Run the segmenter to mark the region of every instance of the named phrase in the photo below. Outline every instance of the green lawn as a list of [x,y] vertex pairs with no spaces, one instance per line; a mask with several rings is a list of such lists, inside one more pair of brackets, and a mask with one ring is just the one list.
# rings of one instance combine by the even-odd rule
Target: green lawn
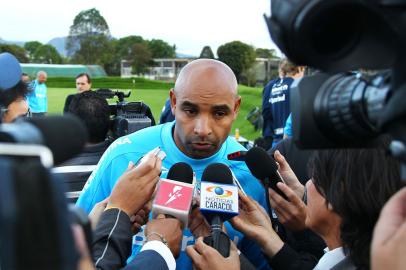
[[[260,136],[260,132],[254,130],[254,128],[245,118],[249,111],[253,109],[256,106],[261,107],[261,95],[262,89],[243,86],[239,86],[239,92],[242,97],[242,104],[239,115],[232,128],[232,134],[237,127],[240,130],[240,135],[252,140]],[[169,89],[137,89],[132,91],[131,96],[125,100],[128,101],[143,101],[150,107],[157,122],[158,122],[161,111],[169,92]],[[67,95],[77,92],[75,88],[48,88],[49,109],[49,113],[54,114],[61,114],[63,109],[64,103]]]

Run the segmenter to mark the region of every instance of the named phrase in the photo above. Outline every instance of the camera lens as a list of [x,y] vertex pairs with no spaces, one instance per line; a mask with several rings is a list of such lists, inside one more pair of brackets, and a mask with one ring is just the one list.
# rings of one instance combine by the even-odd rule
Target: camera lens
[[373,138],[377,136],[379,132],[378,123],[378,117],[381,112],[389,90],[388,83],[383,83],[382,76],[369,80],[361,78],[360,74],[347,73],[345,74],[338,74],[330,77],[321,87],[314,101],[314,110],[316,122],[320,130],[328,137],[332,140],[337,142],[348,141],[353,141],[359,138]]

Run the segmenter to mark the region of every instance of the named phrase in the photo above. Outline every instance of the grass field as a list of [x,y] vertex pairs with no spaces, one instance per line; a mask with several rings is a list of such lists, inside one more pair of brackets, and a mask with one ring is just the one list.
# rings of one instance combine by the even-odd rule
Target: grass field
[[[253,140],[260,136],[260,131],[255,131],[253,126],[245,119],[246,115],[256,106],[261,107],[261,93],[262,89],[243,86],[239,86],[239,92],[242,97],[242,104],[238,118],[234,123],[231,132],[233,133],[236,127],[240,130],[240,135],[248,139]],[[159,117],[163,106],[168,95],[169,89],[137,89],[132,91],[131,96],[125,100],[128,101],[143,101],[150,107],[157,122],[159,121]],[[67,95],[77,92],[75,88],[48,88],[49,110],[49,114],[62,114],[64,103]],[[114,102],[114,100],[110,100],[109,102]]]

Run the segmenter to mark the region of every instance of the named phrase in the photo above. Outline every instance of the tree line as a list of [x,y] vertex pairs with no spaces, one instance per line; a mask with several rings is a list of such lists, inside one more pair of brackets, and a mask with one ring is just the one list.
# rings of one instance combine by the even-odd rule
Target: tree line
[[[133,35],[117,39],[112,37],[107,22],[97,9],[91,9],[82,11],[74,18],[73,23],[70,27],[65,48],[67,52],[67,57],[62,57],[52,45],[42,44],[37,41],[26,42],[23,47],[16,45],[4,44],[0,44],[0,52],[7,51],[13,53],[21,63],[36,63],[59,64],[65,63],[80,64],[95,64],[103,66],[108,75],[120,75],[121,60],[127,60],[131,65],[134,74],[142,74],[148,71],[148,67],[153,66],[153,58],[171,58],[176,57],[176,45],[171,45],[160,39],[147,40],[140,36]],[[239,41],[233,41],[220,46],[217,51],[217,59],[229,65],[234,72],[240,82],[249,76],[250,69],[253,65],[257,57],[266,58],[272,58],[276,57],[274,50],[259,48],[256,49],[252,46]],[[214,54],[209,46],[205,46],[201,51],[200,58],[215,58]]]

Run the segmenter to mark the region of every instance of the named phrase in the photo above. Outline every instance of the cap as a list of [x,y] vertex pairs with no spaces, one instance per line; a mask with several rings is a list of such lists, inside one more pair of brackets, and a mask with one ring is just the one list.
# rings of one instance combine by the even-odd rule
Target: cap
[[0,54],[0,90],[3,90],[8,89],[16,85],[21,79],[22,72],[20,64],[16,58],[15,57],[15,56],[7,52]]

